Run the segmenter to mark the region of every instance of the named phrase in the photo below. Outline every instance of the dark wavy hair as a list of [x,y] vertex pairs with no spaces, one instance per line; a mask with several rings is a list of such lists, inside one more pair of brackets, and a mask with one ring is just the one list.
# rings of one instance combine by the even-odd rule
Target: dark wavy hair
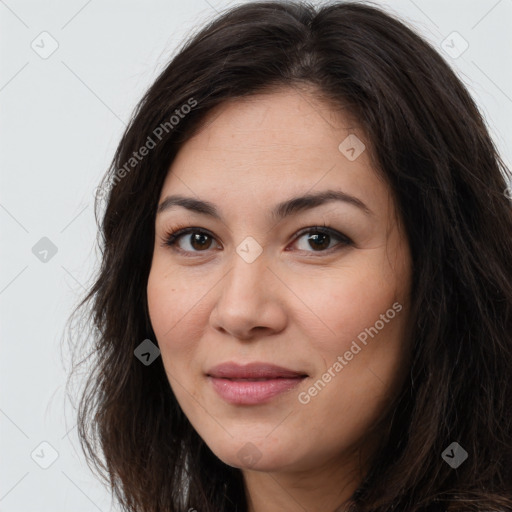
[[[464,86],[439,53],[400,20],[370,3],[331,3],[318,8],[303,2],[250,2],[227,10],[190,37],[181,47],[138,104],[101,185],[105,201],[95,200],[102,263],[87,293],[69,318],[79,314],[80,326],[71,325],[73,366],[68,383],[86,363],[88,376],[78,400],[78,434],[87,462],[107,484],[125,510],[141,512],[183,512],[192,508],[202,512],[243,512],[247,507],[241,470],[221,462],[195,431],[180,408],[168,382],[161,358],[146,367],[133,354],[143,339],[156,340],[149,318],[146,291],[154,244],[156,207],[164,180],[178,149],[201,127],[207,113],[227,100],[288,87],[309,91],[355,118],[366,134],[375,168],[389,185],[406,231],[413,262],[411,322],[412,361],[407,379],[391,410],[383,419],[382,444],[367,475],[351,499],[351,510],[362,512],[441,510],[512,510],[512,206],[506,190],[511,174],[499,155],[480,112]],[[442,452],[455,440],[468,452],[468,459],[455,470],[442,459]],[[79,343],[77,331],[83,331],[83,344]]]

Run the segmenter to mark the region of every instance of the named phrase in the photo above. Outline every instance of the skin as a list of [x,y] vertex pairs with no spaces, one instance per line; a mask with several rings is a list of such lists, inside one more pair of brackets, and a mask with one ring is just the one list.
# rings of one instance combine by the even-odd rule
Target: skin
[[[370,430],[398,391],[408,370],[409,352],[407,325],[411,276],[411,258],[407,241],[398,224],[390,188],[377,174],[370,161],[369,142],[351,119],[316,97],[313,90],[284,89],[226,102],[210,112],[204,127],[182,147],[171,166],[161,192],[159,205],[169,194],[180,194],[214,203],[222,216],[220,220],[176,206],[156,214],[153,262],[147,284],[148,309],[170,385],[189,421],[215,454],[227,464],[242,469],[250,512],[334,510],[350,497],[367,471],[369,458],[375,453],[381,430]],[[306,373],[308,377],[297,387],[259,405],[233,405],[220,398],[205,373],[212,367],[227,360],[243,364],[255,361],[268,362]],[[331,189],[342,191],[363,201],[372,214],[348,203],[334,200],[275,222],[268,214],[274,205],[291,197]],[[374,335],[340,371],[333,371],[333,364],[348,351],[361,332],[370,327],[398,301],[403,308]],[[167,234],[176,224],[206,230],[212,234],[196,244],[192,234],[183,235],[177,244],[189,257],[164,244]],[[351,133],[367,144],[358,158],[351,162],[337,147]],[[235,249],[250,235],[264,251],[250,264]],[[323,223],[354,241],[346,246],[334,234],[315,243],[310,238]],[[298,399],[330,369],[335,376],[305,404]],[[240,454],[254,455],[244,460]],[[298,235],[305,227],[312,230]]]

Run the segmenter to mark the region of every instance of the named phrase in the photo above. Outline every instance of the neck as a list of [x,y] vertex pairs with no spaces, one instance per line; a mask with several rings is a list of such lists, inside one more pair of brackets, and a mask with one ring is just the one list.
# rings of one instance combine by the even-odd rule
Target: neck
[[363,480],[367,467],[361,467],[361,453],[358,452],[348,460],[331,460],[323,464],[298,471],[290,472],[284,471],[266,472],[247,470],[243,470],[244,481],[248,507],[248,512],[280,512],[287,511],[291,512],[307,510],[309,512],[345,512],[348,508],[351,496]]

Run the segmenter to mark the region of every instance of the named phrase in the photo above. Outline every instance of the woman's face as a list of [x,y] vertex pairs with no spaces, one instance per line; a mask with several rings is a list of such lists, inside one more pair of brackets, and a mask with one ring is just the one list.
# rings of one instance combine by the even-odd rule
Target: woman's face
[[[329,106],[307,93],[284,89],[279,92],[232,101],[217,108],[199,133],[184,144],[169,170],[160,197],[153,258],[147,288],[149,313],[169,381],[177,400],[193,426],[215,454],[230,466],[263,471],[307,470],[346,462],[356,455],[356,447],[363,453],[371,453],[368,433],[399,388],[408,369],[406,326],[408,313],[411,263],[407,240],[397,226],[390,189],[372,169],[363,133]],[[167,234],[177,228],[195,228],[166,246]],[[178,195],[189,200],[179,205],[167,198]],[[327,190],[339,198],[326,200]]]

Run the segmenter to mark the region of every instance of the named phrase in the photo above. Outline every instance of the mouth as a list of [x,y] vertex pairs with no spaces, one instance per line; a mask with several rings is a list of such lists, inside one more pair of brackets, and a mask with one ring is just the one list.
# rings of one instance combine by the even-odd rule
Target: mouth
[[267,363],[252,363],[244,365],[229,362],[216,366],[207,372],[206,376],[211,383],[213,388],[222,399],[229,403],[236,405],[255,405],[265,403],[277,396],[296,387],[308,376],[305,372],[297,371]]

